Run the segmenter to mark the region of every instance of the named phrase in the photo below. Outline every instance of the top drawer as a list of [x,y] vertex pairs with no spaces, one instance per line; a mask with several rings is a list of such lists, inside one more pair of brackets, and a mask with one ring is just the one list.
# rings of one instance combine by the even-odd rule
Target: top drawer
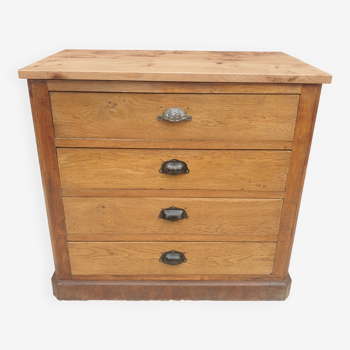
[[[237,140],[252,141],[292,141],[294,132],[299,100],[299,95],[220,94],[162,94],[140,93],[98,93],[76,92],[50,92],[55,135],[59,138],[106,138],[115,139],[201,141],[233,141]],[[162,114],[166,109],[175,107],[182,108],[188,114],[192,116],[192,120],[179,122],[159,121],[157,116]]]

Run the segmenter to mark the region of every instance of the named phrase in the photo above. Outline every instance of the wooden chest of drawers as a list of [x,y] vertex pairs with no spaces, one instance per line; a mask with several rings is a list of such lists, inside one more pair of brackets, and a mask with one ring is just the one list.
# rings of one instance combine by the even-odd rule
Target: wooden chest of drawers
[[330,75],[282,53],[143,51],[104,51],[66,50],[19,70],[19,76],[28,80],[35,129],[56,271],[52,279],[54,294],[60,300],[110,299],[121,300],[283,300],[288,297],[291,281],[288,268],[303,184],[322,83],[331,83]]

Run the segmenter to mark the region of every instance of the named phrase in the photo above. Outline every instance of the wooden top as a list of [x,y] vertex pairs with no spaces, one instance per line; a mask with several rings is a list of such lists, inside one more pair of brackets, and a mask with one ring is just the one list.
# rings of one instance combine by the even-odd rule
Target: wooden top
[[331,83],[332,76],[282,52],[231,52],[217,51],[213,52],[197,51],[147,51],[87,50],[64,50],[19,70],[19,77],[26,79],[59,79],[82,80],[118,80],[141,81],[172,81],[195,82],[228,82],[251,83],[297,83],[314,84]]

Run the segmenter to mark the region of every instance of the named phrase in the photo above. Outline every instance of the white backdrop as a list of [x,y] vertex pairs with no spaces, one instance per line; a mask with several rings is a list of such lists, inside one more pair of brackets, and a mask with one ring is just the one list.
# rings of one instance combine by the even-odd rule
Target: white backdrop
[[[349,9],[347,1],[297,0],[286,2],[280,0],[210,1],[117,1],[73,1],[12,0],[2,2],[0,11],[1,55],[1,118],[1,168],[0,172],[1,186],[1,258],[0,316],[2,320],[0,342],[1,349],[139,349],[260,349],[349,349],[349,277],[349,154],[347,150],[350,125],[349,100]],[[54,269],[26,82],[18,79],[17,69],[66,48],[75,49],[134,49],[283,51],[333,75],[333,84],[323,86],[290,269],[293,282],[290,298],[283,302],[58,302],[52,295],[50,279]]]

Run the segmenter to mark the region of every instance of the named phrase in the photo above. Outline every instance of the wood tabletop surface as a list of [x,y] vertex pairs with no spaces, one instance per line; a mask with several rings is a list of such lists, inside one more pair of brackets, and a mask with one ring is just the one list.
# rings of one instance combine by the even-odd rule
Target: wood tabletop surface
[[19,70],[19,78],[28,79],[57,79],[80,80],[114,80],[147,81],[215,82],[262,83],[280,83],[317,84],[330,83],[333,76],[282,52],[242,52],[208,51],[148,51],[126,50],[64,50]]

